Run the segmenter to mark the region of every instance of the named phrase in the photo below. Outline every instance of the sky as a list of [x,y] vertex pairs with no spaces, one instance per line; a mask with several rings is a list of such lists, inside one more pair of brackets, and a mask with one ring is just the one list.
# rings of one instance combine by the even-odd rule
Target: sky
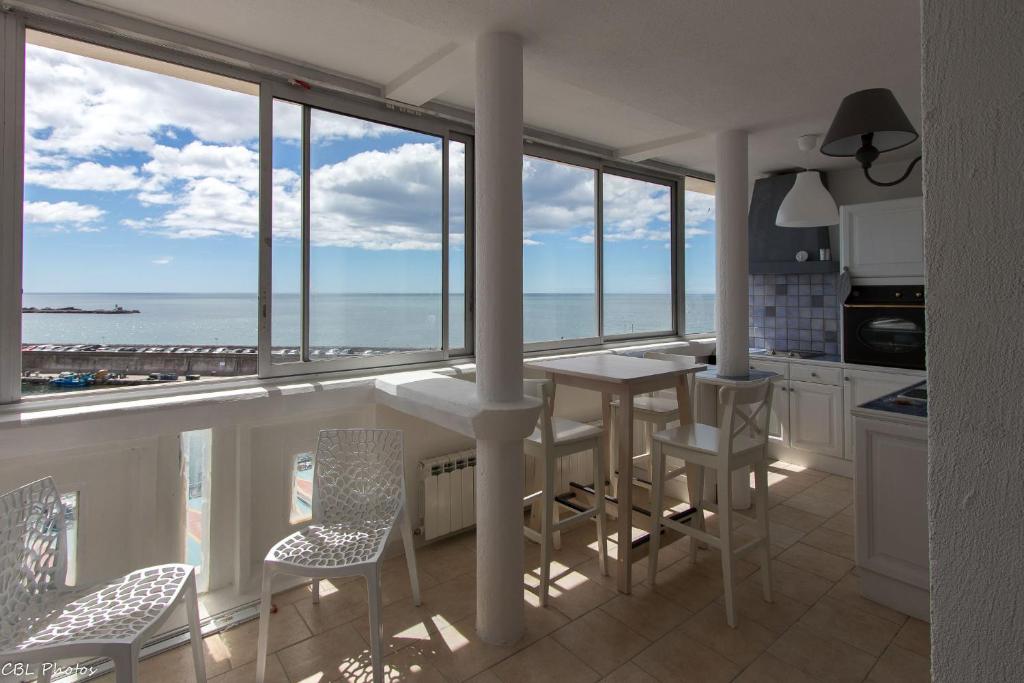
[[[25,235],[24,291],[28,292],[255,292],[257,287],[258,179],[258,104],[255,96],[28,44],[26,76]],[[441,288],[441,138],[316,109],[311,115],[311,285],[313,292],[439,292]],[[524,214],[524,291],[592,293],[595,286],[595,171],[527,156],[523,168]],[[664,186],[606,174],[604,178],[604,279],[607,292],[665,292],[670,286],[670,194]],[[298,292],[300,267],[300,107],[279,101],[274,109],[274,292]],[[708,293],[714,289],[714,198],[687,191],[685,214],[687,291]],[[463,291],[464,146],[453,141],[450,147],[450,291]]]

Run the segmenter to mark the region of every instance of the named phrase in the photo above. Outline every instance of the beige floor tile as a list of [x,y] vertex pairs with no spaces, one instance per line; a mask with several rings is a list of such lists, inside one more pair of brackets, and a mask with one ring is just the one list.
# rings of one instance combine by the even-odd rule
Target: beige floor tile
[[837,639],[825,637],[797,623],[769,647],[769,652],[776,657],[798,668],[815,679],[842,682],[862,681],[875,662],[875,658],[871,655]]
[[[385,606],[400,600],[411,601],[412,591],[408,570],[404,556],[400,556],[383,562],[381,574],[382,596],[382,602]],[[418,568],[419,589],[423,591],[436,585],[440,582],[430,574]],[[357,580],[357,583],[363,583],[365,589],[365,582]]]
[[[548,605],[557,609],[571,619],[577,618],[614,598],[617,594],[615,590],[595,581],[576,569],[570,569],[553,578],[549,587]],[[539,597],[540,587],[540,577],[532,574],[526,578],[526,587]]]
[[733,683],[815,683],[815,680],[798,668],[780,659],[769,653],[765,652],[739,675]]
[[634,658],[633,662],[660,681],[678,683],[711,683],[732,681],[740,669],[730,661],[710,648],[696,642],[679,627],[650,646]]
[[858,608],[873,615],[901,625],[907,620],[907,616],[897,611],[863,597],[860,592],[859,578],[851,572],[845,576],[829,591],[828,596]]
[[838,556],[843,557],[851,561],[855,561],[854,550],[854,536],[822,527],[807,533],[801,541],[803,543]]
[[907,619],[894,639],[893,644],[927,658],[930,658],[930,624],[912,617]]
[[886,650],[870,673],[867,680],[872,683],[927,683],[931,680],[929,659],[893,644]]
[[770,521],[776,523],[780,523],[804,532],[810,531],[827,521],[827,518],[801,510],[784,503],[783,504],[772,507],[770,511]]
[[[272,613],[270,619],[268,642],[268,652],[274,652],[308,638],[312,634],[293,605],[279,605],[277,613]],[[255,619],[222,632],[220,636],[228,652],[232,668],[237,668],[249,662],[254,661],[256,657],[259,620]]]
[[650,644],[650,641],[632,630],[623,623],[601,610],[593,610],[555,632],[553,636],[559,643],[600,674],[607,675],[625,663]]
[[492,670],[488,669],[467,680],[470,683],[501,683],[501,681],[498,677]]
[[838,513],[825,522],[822,527],[828,529],[851,535],[855,535],[855,517],[852,506]]
[[[735,595],[738,618],[752,620],[777,635],[781,634],[800,619],[807,609],[807,605],[791,598],[777,590],[773,591],[773,601],[769,603],[763,600],[763,588],[758,574],[739,584]],[[724,595],[716,599],[716,604],[724,611]]]
[[493,667],[492,671],[503,683],[584,683],[597,680],[601,677],[584,662],[575,656],[552,638],[544,638],[517,653]]
[[823,487],[823,490],[816,490],[812,487],[787,499],[785,505],[822,517],[828,518],[838,513],[850,504],[851,500],[844,494]]
[[331,681],[358,678],[371,670],[369,646],[350,624],[345,624],[280,650],[277,654],[285,673],[291,681],[299,681],[316,676],[313,680]]
[[357,619],[364,620],[368,618],[366,582],[361,579],[339,583],[326,580],[321,582],[319,604],[313,604],[311,593],[307,589],[305,597],[291,602],[313,634],[317,634]]
[[[781,560],[773,560],[772,569],[773,589],[776,591],[807,605],[812,605],[836,585],[831,581],[815,574],[810,573]],[[747,580],[760,584],[760,570]]]
[[604,683],[657,683],[657,679],[649,674],[632,662],[628,662],[600,680]]
[[[430,663],[429,658],[413,648],[406,648],[385,658],[384,663],[386,681],[415,681],[423,683],[446,683],[446,679],[443,674]],[[355,679],[362,682],[371,683],[373,675],[366,677],[373,672],[364,672],[363,676]]]
[[852,494],[854,482],[852,478],[836,475],[828,475],[817,484],[820,486],[833,489]]
[[[254,661],[237,668],[233,669],[219,676],[210,679],[210,683],[250,683],[256,679],[256,662]],[[278,659],[276,654],[270,654],[267,659],[265,683],[290,683]]]
[[463,534],[455,537],[432,543],[420,549],[417,553],[417,566],[431,576],[436,578],[440,581],[445,581],[466,574],[475,572],[476,567],[475,546],[475,536],[471,534]]
[[655,591],[670,598],[695,614],[709,604],[724,591],[720,574],[712,576],[705,572],[703,566],[692,566],[688,561],[677,563],[658,573],[654,587]]
[[692,639],[711,648],[741,668],[750,664],[776,639],[776,635],[753,620],[738,618],[735,629],[727,624],[724,604],[716,603],[711,604],[682,625],[680,629]]
[[[796,528],[774,521],[771,512],[769,514],[769,538],[772,545],[779,546],[785,548],[790,546],[800,540],[805,536],[806,532]],[[745,521],[741,527],[747,533],[759,535],[759,531],[760,527],[754,522]],[[747,557],[753,558],[754,554]]]
[[832,581],[838,581],[852,569],[854,565],[852,561],[807,545],[801,542],[795,544],[778,556],[780,560],[798,568]]
[[602,605],[600,609],[628,626],[633,630],[652,641],[659,638],[691,617],[693,612],[645,585],[634,589],[631,595],[619,595]]
[[900,628],[897,624],[869,614],[847,604],[825,597],[809,609],[801,619],[799,623],[820,634],[836,638],[878,657],[890,643]]
[[[141,679],[171,683],[193,683],[195,680],[192,650],[190,645],[184,645],[141,661],[139,667],[139,675]],[[212,635],[203,639],[205,668],[207,677],[211,678],[230,670],[231,666],[228,651],[220,635]]]

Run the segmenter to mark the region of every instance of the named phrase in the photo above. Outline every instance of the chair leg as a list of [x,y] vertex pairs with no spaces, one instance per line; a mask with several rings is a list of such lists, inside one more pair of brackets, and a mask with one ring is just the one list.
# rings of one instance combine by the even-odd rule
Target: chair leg
[[770,530],[768,512],[768,501],[767,462],[763,459],[755,465],[755,487],[756,503],[758,511],[758,520],[762,537],[761,556],[761,569],[764,600],[772,603],[772,584],[771,561]]
[[320,579],[314,578],[311,583],[312,600],[312,604],[319,604],[320,600]]
[[550,570],[551,552],[553,541],[552,532],[554,473],[554,459],[551,454],[545,452],[544,463],[544,486],[541,498],[542,509],[541,518],[541,580],[539,601],[541,606],[547,605],[550,579]]
[[50,683],[52,676],[52,669],[48,667],[44,670],[40,671],[37,681],[37,683]]
[[736,617],[734,599],[734,586],[732,530],[733,514],[731,507],[731,473],[725,468],[717,469],[719,534],[726,615],[728,626],[735,628],[736,624]]
[[138,683],[138,650],[134,647],[126,646],[110,658],[114,661],[115,671],[115,677],[116,683]]
[[[705,513],[704,506],[704,492],[706,468],[702,466],[697,466],[697,480],[695,490],[698,499],[690,504],[697,508],[692,524],[696,524],[697,528],[702,531],[706,531]],[[695,536],[690,536],[690,561],[691,565],[696,565],[698,558],[698,551],[701,544]]]
[[[257,659],[256,683],[263,683],[265,677],[269,630],[270,613],[272,601],[272,570],[264,564],[262,581],[257,650]],[[314,586],[318,583],[314,579]]]
[[[561,513],[560,504],[553,502],[551,507],[552,513],[553,547],[556,550],[561,550],[562,546],[561,541],[561,533],[558,529]],[[566,459],[562,458],[557,458],[553,466],[554,472],[552,490],[552,500],[560,489],[558,485],[560,481],[559,472],[565,470],[565,466]]]
[[204,683],[207,679],[205,664],[204,647],[200,624],[200,618],[198,606],[198,598],[194,571],[189,577],[184,596],[189,624],[191,645],[194,663],[195,677],[197,682]]
[[599,567],[602,575],[608,576],[607,557],[607,532],[605,487],[607,462],[602,440],[598,439],[594,451],[594,482],[597,529],[598,550],[599,554]]
[[374,683],[383,683],[384,679],[382,645],[384,635],[382,618],[380,574],[379,567],[374,566],[371,572],[366,575],[368,592],[369,613],[371,644],[371,653]]
[[400,526],[413,598],[414,605],[419,606],[421,602],[416,559],[412,528],[407,510],[403,509],[401,515]]
[[653,441],[651,455],[651,468],[652,482],[650,510],[651,514],[651,520],[648,557],[648,583],[653,587],[656,581],[658,558],[660,543],[663,509],[664,478],[665,472],[665,457],[661,442]]

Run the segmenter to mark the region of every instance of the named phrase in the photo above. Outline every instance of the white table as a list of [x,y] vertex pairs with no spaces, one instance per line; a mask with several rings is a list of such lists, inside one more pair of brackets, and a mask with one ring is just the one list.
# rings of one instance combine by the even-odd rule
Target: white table
[[609,432],[612,396],[618,396],[617,453],[619,484],[617,494],[618,523],[617,584],[620,592],[629,594],[631,589],[632,554],[633,398],[638,395],[675,387],[681,424],[693,423],[693,416],[686,376],[707,369],[702,365],[694,366],[682,358],[678,361],[648,359],[608,354],[597,354],[533,362],[529,366],[542,370],[555,384],[597,391],[602,394],[602,413],[606,449],[610,454]]

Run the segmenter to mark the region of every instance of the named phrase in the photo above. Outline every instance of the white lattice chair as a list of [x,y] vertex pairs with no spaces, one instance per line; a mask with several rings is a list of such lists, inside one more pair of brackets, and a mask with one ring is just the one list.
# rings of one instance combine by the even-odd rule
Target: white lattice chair
[[400,527],[415,606],[421,604],[411,524],[405,506],[404,456],[401,430],[388,429],[331,429],[320,431],[315,458],[311,525],[274,544],[264,560],[257,660],[257,681],[262,683],[265,674],[273,573],[282,573],[312,578],[313,603],[319,603],[319,583],[320,579],[359,575],[367,580],[374,681],[383,681],[381,601],[381,582],[380,571],[383,551],[396,524]]
[[112,581],[87,588],[65,587],[67,556],[63,506],[52,478],[44,478],[0,496],[0,662],[34,664],[40,680],[48,681],[52,672],[41,665],[59,660],[106,656],[113,660],[118,683],[137,681],[139,648],[160,628],[177,603],[183,603],[188,613],[196,679],[206,681],[196,588],[193,567],[179,563],[144,568]]

